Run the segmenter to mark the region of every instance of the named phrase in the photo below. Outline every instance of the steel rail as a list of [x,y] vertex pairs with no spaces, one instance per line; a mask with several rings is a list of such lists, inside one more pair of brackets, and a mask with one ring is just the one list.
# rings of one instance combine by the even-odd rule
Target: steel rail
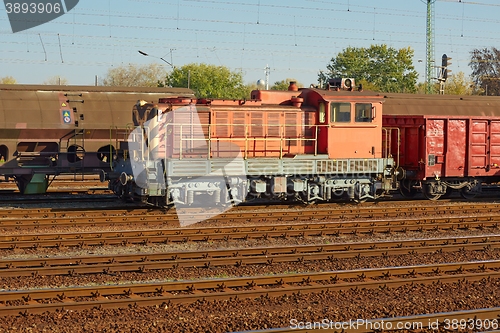
[[[371,206],[367,208],[358,207],[337,209],[327,208],[273,209],[266,211],[259,211],[253,206],[243,206],[216,216],[212,217],[213,211],[203,213],[196,209],[183,209],[184,218],[194,217],[198,221],[204,216],[213,221],[224,221],[229,220],[241,223],[246,222],[292,220],[318,220],[325,219],[334,220],[338,219],[343,220],[361,218],[393,218],[451,214],[459,213],[463,216],[475,214],[488,214],[499,218],[500,203],[482,204],[410,207],[375,207]],[[33,227],[72,226],[92,226],[102,224],[135,224],[139,223],[160,224],[171,222],[179,223],[175,210],[153,212],[151,209],[135,209],[130,211],[124,210],[86,211],[79,210],[73,211],[30,210],[26,212],[17,212],[13,210],[4,211],[0,210],[0,228],[6,229],[10,228]]]
[[438,239],[427,239],[396,241],[384,241],[378,242],[291,246],[239,249],[159,253],[95,256],[42,258],[32,259],[0,260],[0,276],[5,277],[95,274],[103,273],[108,274],[119,272],[144,272],[153,270],[172,269],[183,267],[209,267],[255,265],[254,264],[270,265],[275,263],[292,262],[304,263],[322,260],[331,260],[345,258],[378,257],[400,255],[426,253],[437,253],[463,251],[480,251],[500,248],[500,236],[487,236],[482,237],[469,237]]
[[[4,291],[0,292],[0,316],[15,315],[22,313],[40,313],[48,311],[86,309],[95,307],[106,308],[118,308],[131,305],[143,306],[180,303],[191,303],[198,300],[228,300],[238,298],[274,297],[298,293],[309,293],[350,289],[396,288],[404,285],[413,284],[451,283],[469,281],[480,281],[484,279],[500,278],[500,271],[491,271],[500,267],[500,261],[483,261],[473,263],[469,262],[461,263],[367,269],[346,271],[332,271],[328,272],[219,279],[115,285],[106,285],[86,287],[74,287],[50,289],[39,289],[19,291]],[[419,277],[416,275],[434,273],[436,275]],[[361,279],[357,282],[352,282],[351,279]]]
[[462,229],[467,230],[473,228],[482,229],[499,227],[500,221],[492,217],[486,216],[482,217],[468,217],[424,218],[412,220],[383,220],[367,221],[307,223],[299,224],[281,224],[250,226],[191,228],[160,229],[86,232],[70,233],[52,233],[5,235],[0,235],[0,249],[20,249],[46,247],[58,248],[63,247],[74,247],[93,246],[166,243],[173,242],[218,241],[279,238],[298,237],[316,237],[383,233],[400,232],[398,233]]

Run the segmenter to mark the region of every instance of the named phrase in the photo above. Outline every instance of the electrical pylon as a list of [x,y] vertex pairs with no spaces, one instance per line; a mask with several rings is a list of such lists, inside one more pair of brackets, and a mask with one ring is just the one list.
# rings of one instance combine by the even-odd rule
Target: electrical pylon
[[426,94],[433,94],[432,76],[434,65],[434,20],[435,22],[434,13],[434,4],[437,0],[421,0],[427,4],[426,42],[426,81],[427,85]]

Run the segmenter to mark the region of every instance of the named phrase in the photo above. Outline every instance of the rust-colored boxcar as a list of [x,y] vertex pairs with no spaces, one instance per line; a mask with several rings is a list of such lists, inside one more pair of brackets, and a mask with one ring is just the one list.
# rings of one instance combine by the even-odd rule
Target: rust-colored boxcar
[[410,195],[412,186],[420,182],[425,195],[431,198],[437,198],[453,189],[459,189],[465,197],[478,191],[481,183],[497,181],[500,176],[500,117],[460,116],[434,115],[384,115],[383,124],[387,134],[384,141],[386,145],[386,154],[392,154],[404,172],[402,184],[403,191],[407,190]]

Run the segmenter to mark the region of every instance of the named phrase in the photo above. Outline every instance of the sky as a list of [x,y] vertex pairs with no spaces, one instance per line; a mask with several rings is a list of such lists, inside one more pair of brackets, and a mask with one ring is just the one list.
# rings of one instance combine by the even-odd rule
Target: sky
[[[0,77],[11,76],[20,84],[40,84],[58,75],[73,85],[94,85],[97,76],[100,81],[111,68],[132,64],[143,65],[153,63],[164,65],[166,70],[172,69],[162,58],[176,66],[192,63],[205,63],[225,66],[242,73],[246,84],[266,79],[266,66],[268,70],[270,84],[291,77],[306,86],[317,82],[318,72],[325,69],[331,59],[348,47],[369,47],[376,44],[384,44],[397,49],[410,47],[414,52],[414,65],[419,74],[419,83],[425,79],[427,0],[290,0],[284,1],[268,0],[80,0],[79,4],[70,12],[48,23],[13,34],[5,7],[0,3]],[[437,0],[434,4],[434,50],[436,62],[440,65],[442,54],[452,58],[451,74],[462,71],[468,76],[471,71],[469,64],[471,50],[495,47],[500,48],[500,2],[496,0]],[[142,56],[139,50],[151,56]]]

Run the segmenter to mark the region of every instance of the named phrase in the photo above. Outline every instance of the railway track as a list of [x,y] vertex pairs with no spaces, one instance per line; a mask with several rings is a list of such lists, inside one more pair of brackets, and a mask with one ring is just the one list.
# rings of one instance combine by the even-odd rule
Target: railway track
[[[419,206],[397,207],[393,204],[343,205],[324,207],[268,206],[266,211],[258,211],[261,207],[243,206],[216,217],[207,223],[221,223],[222,226],[207,226],[199,228],[178,228],[175,210],[166,211],[146,209],[107,209],[102,211],[42,209],[23,211],[0,211],[0,249],[74,248],[98,246],[152,245],[179,242],[197,242],[260,239],[267,240],[291,238],[416,232],[441,230],[478,229],[496,234],[500,223],[499,203],[441,203],[437,206],[427,202]],[[0,315],[11,316],[68,310],[99,309],[125,309],[137,306],[169,307],[173,304],[189,304],[200,301],[230,300],[243,299],[255,299],[350,290],[379,289],[388,290],[402,286],[447,283],[459,284],[500,278],[500,261],[483,261],[327,272],[262,276],[253,276],[257,270],[249,267],[250,276],[243,278],[147,283],[10,291],[0,290]],[[343,258],[380,258],[398,255],[471,251],[486,251],[500,248],[500,236],[494,234],[485,236],[356,243],[286,246],[264,248],[133,254],[5,260],[0,260],[0,278],[31,277],[19,286],[29,285],[30,279],[47,276],[71,276],[68,280],[80,281],[78,275],[109,274],[118,278],[122,272],[146,273],[157,270],[196,267],[236,267],[248,265],[272,265],[278,263],[307,263],[310,268],[318,262]],[[80,232],[43,232],[54,227],[89,227],[100,231]],[[481,309],[470,312],[488,319],[495,309]],[[462,312],[448,313],[446,318],[461,318]],[[440,314],[422,315],[425,320],[435,320]],[[98,229],[113,226],[121,231],[103,231]],[[200,210],[186,210],[198,219]],[[390,319],[407,321],[410,316]],[[293,332],[287,328],[270,331]],[[58,277],[53,281],[62,281],[68,279]],[[464,256],[456,256],[459,262]],[[90,276],[81,280],[95,279]]]
[[[467,216],[478,215],[487,215],[492,218],[499,218],[500,203],[482,203],[478,204],[443,205],[435,206],[393,207],[375,206],[345,208],[336,206],[319,206],[315,208],[301,208],[285,206],[271,207],[264,210],[254,206],[247,206],[237,207],[232,210],[207,219],[212,222],[230,222],[236,224],[252,224],[264,222],[273,223],[279,223],[285,221],[303,221],[365,219],[410,218],[436,216],[435,220],[444,219],[438,216],[453,215]],[[79,226],[83,227],[104,225],[127,226],[141,224],[150,226],[178,225],[177,210],[155,210],[136,207],[128,210],[111,208],[98,210],[66,209],[57,210],[47,209],[8,210],[0,210],[0,228],[4,230],[52,227],[72,227]],[[197,221],[202,220],[204,216],[211,216],[213,212],[203,212],[199,209],[186,209],[181,212],[186,220],[192,219]]]
[[[77,195],[100,195],[102,196],[107,195],[111,198],[118,200],[115,194],[100,182],[78,181],[74,182],[68,181],[64,181],[50,186],[47,190],[45,194],[21,195],[16,185],[10,182],[4,183],[0,182],[0,198],[2,199],[2,203],[39,203],[54,202],[60,200],[69,200]],[[94,200],[100,200],[97,196]]]
[[298,274],[287,274],[236,278],[147,283],[64,288],[5,291],[0,292],[0,315],[4,316],[62,310],[79,310],[97,307],[102,308],[121,308],[129,306],[151,306],[155,305],[168,306],[172,304],[191,303],[201,300],[228,300],[239,298],[275,297],[300,293],[319,293],[327,291],[339,291],[350,289],[396,288],[405,285],[424,285],[436,283],[465,283],[487,279],[500,279],[500,261],[481,261],[483,262],[441,264],[356,270]]
[[[6,234],[0,235],[0,249],[6,250],[23,249],[101,246],[143,244],[165,244],[173,242],[198,242],[261,239],[276,239],[331,236],[336,237],[343,235],[370,235],[378,233],[399,233],[450,230],[466,230],[475,229],[484,230],[488,229],[495,230],[499,228],[500,222],[500,216],[480,216],[478,217],[449,217],[435,218],[435,217],[412,219],[335,222],[314,222],[306,223],[224,227],[183,228],[108,231],[52,233],[16,234],[10,235]],[[90,221],[89,225],[96,226],[96,221]],[[15,227],[15,220],[11,226],[11,228]],[[1,227],[6,221],[2,221]],[[107,224],[113,224],[109,220]]]
[[[353,215],[358,214],[362,217],[383,217],[387,214],[441,214],[446,214],[458,212],[469,213],[488,213],[497,212],[500,208],[500,203],[490,202],[455,202],[443,201],[438,202],[426,200],[421,201],[414,200],[395,204],[391,202],[365,203],[356,205],[348,204],[321,204],[304,206],[299,204],[293,205],[286,204],[264,205],[238,205],[216,217],[223,217],[239,213],[250,212],[258,213],[265,210],[269,213],[287,212],[292,213],[302,212],[306,214],[313,212],[321,216],[332,214],[336,217],[340,214],[345,215]],[[83,216],[92,217],[122,215],[177,215],[176,208],[162,209],[151,207],[141,207],[137,205],[131,205],[125,208],[121,205],[97,210],[90,210],[86,208],[35,208],[0,210],[0,218],[9,218],[30,217],[35,218],[51,216],[55,218],[62,216],[82,217]],[[205,208],[182,208],[178,211],[186,215],[200,215],[217,211]]]
[[427,239],[396,241],[384,241],[369,243],[355,243],[289,246],[220,250],[150,253],[119,255],[83,256],[79,257],[60,257],[14,260],[0,260],[0,277],[67,275],[73,276],[84,274],[114,274],[118,272],[145,272],[153,270],[172,269],[188,267],[208,267],[255,265],[271,265],[276,263],[291,262],[302,263],[324,260],[334,260],[343,258],[379,257],[412,254],[454,252],[461,251],[480,251],[496,249],[500,249],[500,236],[491,236]]

